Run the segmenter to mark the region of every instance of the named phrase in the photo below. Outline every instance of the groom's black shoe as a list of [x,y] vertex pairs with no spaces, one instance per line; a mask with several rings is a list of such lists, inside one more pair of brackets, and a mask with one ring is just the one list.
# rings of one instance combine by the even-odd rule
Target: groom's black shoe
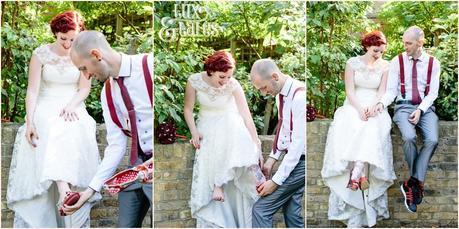
[[418,182],[415,188],[416,189],[414,199],[414,203],[417,205],[421,204],[423,198],[424,192],[424,186],[422,182],[418,181]]
[[404,196],[405,201],[404,202],[406,207],[408,211],[413,213],[417,211],[417,207],[415,203],[414,202],[414,197],[413,188],[409,186],[408,181],[405,181],[400,187],[402,192]]
[[417,205],[421,204],[423,196],[423,191],[424,191],[422,182],[420,181],[416,178],[411,176],[408,182],[408,184],[413,190],[414,201],[413,202]]

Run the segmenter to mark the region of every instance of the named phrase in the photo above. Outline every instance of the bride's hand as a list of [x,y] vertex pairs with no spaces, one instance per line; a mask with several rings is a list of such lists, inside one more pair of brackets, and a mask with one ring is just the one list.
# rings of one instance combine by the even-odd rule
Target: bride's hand
[[79,120],[79,119],[75,111],[75,107],[68,105],[66,107],[62,109],[59,116],[64,118],[65,121],[74,121]]
[[259,153],[259,165],[262,170],[264,166],[264,160],[261,150]]
[[373,117],[374,117],[378,114],[375,112],[374,106],[370,106],[372,107],[367,107],[368,110],[367,115],[368,118]]
[[200,149],[200,140],[202,139],[202,135],[198,132],[194,132],[193,134],[192,132],[192,140],[191,138],[190,142],[195,148],[196,149]]
[[30,144],[34,147],[36,147],[37,146],[35,140],[38,140],[39,138],[35,128],[34,124],[27,124],[26,129],[26,138],[29,143]]
[[360,109],[359,112],[360,119],[363,121],[368,121],[368,116],[367,112],[368,114],[368,109]]

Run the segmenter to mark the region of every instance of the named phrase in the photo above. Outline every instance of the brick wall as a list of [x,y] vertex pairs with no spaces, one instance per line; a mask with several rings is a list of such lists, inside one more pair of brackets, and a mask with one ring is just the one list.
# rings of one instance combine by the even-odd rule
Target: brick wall
[[[181,142],[170,145],[155,145],[155,183],[154,200],[155,204],[154,227],[196,227],[196,221],[191,216],[191,212],[188,204],[190,197],[192,171],[194,160],[194,148],[187,142]],[[266,159],[272,144],[273,136],[261,136],[263,151]],[[285,227],[284,220],[280,211],[274,217],[274,226],[279,227]],[[304,214],[304,206],[303,208],[303,216]],[[278,168],[276,166],[274,170]]]
[[[17,131],[21,124],[13,123],[2,123],[1,132],[1,201],[1,227],[12,227],[14,215],[14,212],[8,209],[6,203],[6,191],[9,174],[9,168],[11,160],[14,141]],[[117,227],[118,213],[118,205],[117,196],[111,196],[103,190],[103,199],[91,209],[91,227]],[[103,158],[103,151],[107,144],[105,136],[106,136],[105,126],[103,124],[97,126],[97,140],[101,158]],[[143,227],[152,227],[152,207],[142,223]],[[125,168],[128,164],[128,154],[126,154],[119,168]],[[128,143],[129,147],[130,143]]]
[[[394,166],[397,179],[388,191],[390,219],[379,221],[376,227],[449,227],[458,228],[457,220],[458,216],[457,207],[458,189],[457,170],[458,166],[457,161],[458,147],[457,142],[457,122],[452,122],[440,121],[440,128],[438,148],[433,156],[429,165],[425,183],[425,197],[422,204],[418,206],[417,213],[408,213],[403,203],[404,199],[399,189],[399,184],[404,179],[409,178],[408,166],[404,159],[401,136],[397,127],[393,124],[392,134]],[[323,183],[320,173],[323,162],[323,157],[328,129],[331,122],[330,120],[319,120],[307,124],[307,223],[308,227],[345,227],[343,223],[336,221],[329,221],[327,218],[329,190]],[[418,146],[422,140],[418,137]]]

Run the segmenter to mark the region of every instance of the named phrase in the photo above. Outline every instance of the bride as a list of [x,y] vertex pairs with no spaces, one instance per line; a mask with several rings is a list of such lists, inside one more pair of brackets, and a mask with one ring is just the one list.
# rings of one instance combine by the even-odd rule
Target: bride
[[59,209],[66,196],[72,188],[76,191],[86,187],[95,173],[100,160],[95,134],[96,124],[93,118],[86,111],[84,101],[89,94],[91,82],[80,74],[79,70],[72,64],[69,53],[73,40],[80,31],[84,30],[84,23],[80,14],[75,11],[66,11],[54,17],[50,23],[51,29],[55,37],[55,43],[45,44],[34,50],[29,67],[29,74],[26,101],[26,123],[19,128],[15,141],[10,169],[7,192],[7,206],[15,212],[14,227],[90,227],[90,210],[95,200],[100,199],[100,194],[73,215],[64,217],[59,215]]
[[350,227],[374,226],[379,219],[389,217],[387,194],[387,189],[393,184],[393,180],[396,179],[393,167],[392,148],[390,135],[391,119],[386,109],[381,113],[375,112],[373,108],[385,91],[388,73],[389,63],[381,58],[386,46],[386,37],[379,31],[374,31],[363,36],[362,45],[366,53],[362,56],[352,57],[347,62],[345,72],[346,99],[342,107],[338,108],[329,129],[325,151],[323,167],[321,173],[325,183],[330,189],[328,217],[331,220],[341,220]]
[[[251,227],[252,206],[257,199],[255,172],[256,170],[260,176],[261,172],[257,162],[263,162],[258,136],[241,85],[232,77],[235,67],[235,62],[230,53],[223,51],[217,51],[206,59],[204,66],[205,71],[190,76],[186,87],[184,115],[192,136],[190,142],[197,149],[194,163],[190,205],[192,217],[197,219],[197,227]],[[200,109],[196,126],[193,116],[193,110],[196,99],[199,104]]]

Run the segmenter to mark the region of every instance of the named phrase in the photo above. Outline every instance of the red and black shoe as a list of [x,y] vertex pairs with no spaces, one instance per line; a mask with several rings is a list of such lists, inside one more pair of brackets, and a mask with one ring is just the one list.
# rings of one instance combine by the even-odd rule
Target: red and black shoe
[[414,199],[414,203],[417,205],[421,204],[424,194],[424,186],[422,182],[418,181],[416,188],[417,189],[415,193],[416,194]]
[[405,201],[404,202],[406,207],[409,212],[414,213],[417,211],[417,207],[415,203],[414,202],[414,194],[413,189],[410,185],[409,187],[408,181],[405,181],[400,187],[401,190],[404,196]]

